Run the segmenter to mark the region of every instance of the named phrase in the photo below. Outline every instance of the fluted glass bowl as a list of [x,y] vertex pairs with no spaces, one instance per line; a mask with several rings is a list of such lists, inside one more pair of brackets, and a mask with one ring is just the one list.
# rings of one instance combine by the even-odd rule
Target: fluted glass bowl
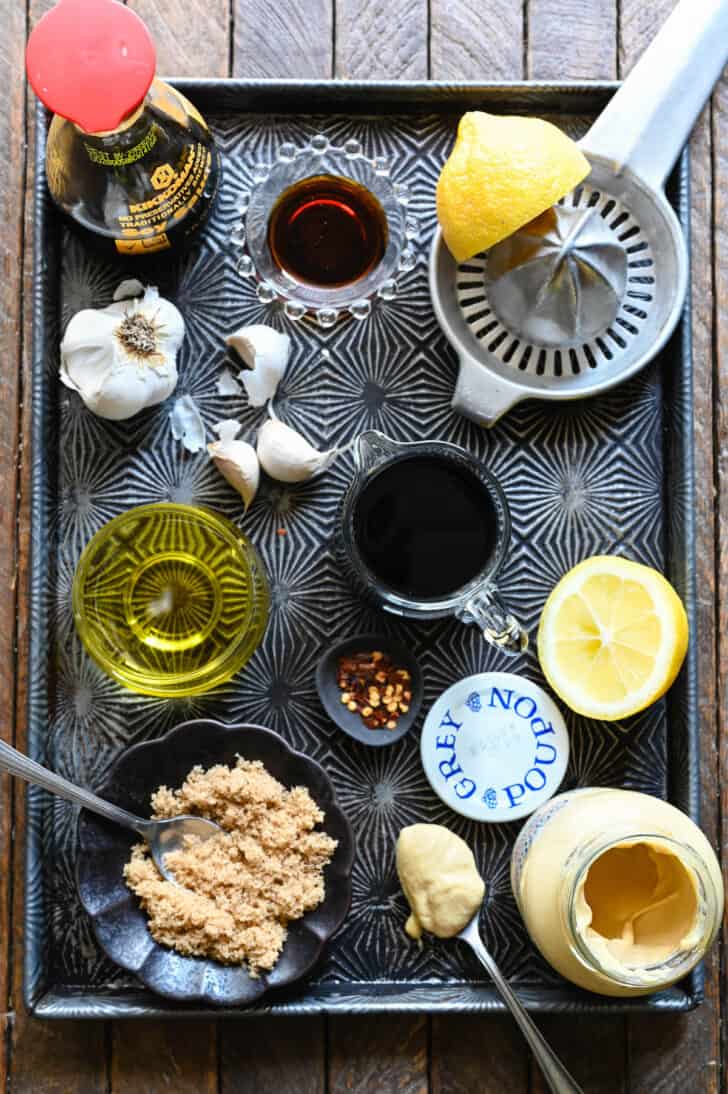
[[225,966],[211,959],[183,956],[153,940],[138,899],[126,886],[122,871],[139,836],[84,810],[79,815],[77,881],[81,902],[90,916],[98,944],[113,962],[135,975],[153,992],[180,1002],[198,1002],[220,1006],[246,1006],[271,991],[299,981],[315,966],[329,938],[340,926],[348,912],[351,896],[351,871],[355,847],[351,826],[336,801],[331,781],[318,763],[291,748],[277,733],[257,725],[229,725],[207,719],[185,722],[158,739],[131,747],[119,757],[99,791],[100,796],[140,816],[149,817],[151,794],[161,785],[178,788],[195,765],[235,764],[237,756],[262,762],[268,771],[286,787],[305,786],[325,815],[321,829],[339,842],[333,858],[324,871],[325,897],[319,907],[290,924],[282,952],[273,969],[253,979],[243,966]]
[[[393,299],[397,292],[397,274],[413,269],[416,263],[414,247],[418,229],[416,220],[408,211],[409,195],[408,186],[391,182],[389,164],[382,158],[367,158],[357,140],[351,139],[341,146],[331,144],[325,136],[316,134],[305,147],[284,142],[273,165],[259,165],[254,172],[256,183],[250,193],[241,196],[239,207],[241,219],[232,231],[232,243],[243,251],[236,267],[241,276],[257,279],[257,294],[262,303],[282,302],[287,317],[296,320],[308,314],[322,327],[332,327],[343,312],[360,319],[368,317],[375,298]],[[321,174],[346,178],[362,185],[376,197],[385,214],[388,232],[385,253],[376,267],[363,277],[347,285],[327,288],[302,283],[275,264],[268,243],[268,227],[271,213],[280,195],[298,182]]]

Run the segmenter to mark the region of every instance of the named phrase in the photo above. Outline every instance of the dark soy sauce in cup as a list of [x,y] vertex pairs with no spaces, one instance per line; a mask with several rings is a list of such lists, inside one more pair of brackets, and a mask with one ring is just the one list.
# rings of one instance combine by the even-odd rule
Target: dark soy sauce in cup
[[412,456],[387,464],[366,483],[357,501],[354,513],[354,535],[362,560],[373,575],[403,597],[414,600],[445,598],[464,587],[486,568],[495,548],[498,531],[497,511],[487,487],[470,470],[453,460],[428,456]]

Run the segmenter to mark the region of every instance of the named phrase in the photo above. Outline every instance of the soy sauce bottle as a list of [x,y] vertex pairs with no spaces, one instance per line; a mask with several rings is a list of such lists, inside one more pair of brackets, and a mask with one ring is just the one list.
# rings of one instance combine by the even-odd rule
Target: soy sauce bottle
[[47,137],[46,174],[51,197],[86,238],[108,254],[140,256],[184,249],[207,219],[216,195],[220,173],[220,156],[208,127],[196,108],[180,93],[154,76],[156,59],[154,46],[145,24],[132,10],[115,0],[62,0],[38,22],[30,37],[26,57],[29,80],[36,94],[54,114]]

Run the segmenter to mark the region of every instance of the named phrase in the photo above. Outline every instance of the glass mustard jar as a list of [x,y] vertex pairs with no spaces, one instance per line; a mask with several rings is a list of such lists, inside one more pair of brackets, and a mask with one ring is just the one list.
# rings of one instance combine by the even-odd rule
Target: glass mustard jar
[[143,20],[117,0],[62,0],[37,23],[30,37],[26,57],[29,80],[39,98],[54,114],[47,136],[46,175],[51,197],[89,240],[108,254],[140,256],[184,248],[208,217],[217,191],[221,160],[210,131],[196,108],[180,93],[154,76],[156,57],[153,43]]
[[667,802],[642,793],[620,789],[590,788],[560,794],[535,812],[522,829],[511,855],[511,883],[518,906],[532,940],[548,962],[567,979],[587,990],[610,996],[637,996],[660,990],[682,978],[699,962],[718,934],[724,909],[724,892],[719,863],[706,837],[693,821]]

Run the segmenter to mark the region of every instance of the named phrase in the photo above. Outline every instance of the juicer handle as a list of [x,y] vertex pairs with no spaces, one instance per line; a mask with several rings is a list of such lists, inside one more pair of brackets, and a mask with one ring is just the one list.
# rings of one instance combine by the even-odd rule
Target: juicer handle
[[451,404],[455,411],[471,419],[480,425],[488,428],[494,425],[503,414],[524,398],[526,393],[523,388],[499,376],[487,369],[476,359],[462,352],[459,356],[459,372]]
[[681,0],[646,51],[580,143],[581,150],[588,156],[607,159],[617,174],[627,167],[655,190],[662,187],[728,58],[728,0]]

